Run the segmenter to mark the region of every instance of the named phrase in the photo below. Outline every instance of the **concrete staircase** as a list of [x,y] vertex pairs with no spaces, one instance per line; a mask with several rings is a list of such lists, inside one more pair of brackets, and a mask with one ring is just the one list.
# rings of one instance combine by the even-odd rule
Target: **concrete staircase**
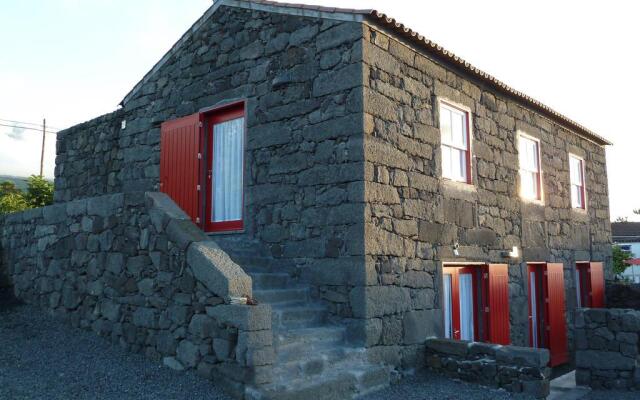
[[273,317],[274,345],[276,352],[276,361],[273,372],[273,381],[269,384],[251,389],[247,397],[255,399],[333,399],[351,399],[385,387],[389,385],[392,371],[389,367],[368,362],[365,348],[352,346],[347,340],[346,327],[330,322],[327,308],[320,302],[312,299],[310,286],[296,282],[289,273],[269,264],[275,260],[264,260],[260,263],[261,267],[256,267],[255,260],[245,260],[237,260],[253,279],[253,295],[258,302],[271,304]]

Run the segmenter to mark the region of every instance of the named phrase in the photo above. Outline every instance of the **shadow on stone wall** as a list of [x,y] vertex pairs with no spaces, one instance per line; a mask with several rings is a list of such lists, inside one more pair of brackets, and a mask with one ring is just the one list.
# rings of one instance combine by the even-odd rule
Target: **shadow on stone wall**
[[640,310],[640,284],[634,284],[619,282],[615,282],[607,285],[606,290],[607,308],[620,308]]

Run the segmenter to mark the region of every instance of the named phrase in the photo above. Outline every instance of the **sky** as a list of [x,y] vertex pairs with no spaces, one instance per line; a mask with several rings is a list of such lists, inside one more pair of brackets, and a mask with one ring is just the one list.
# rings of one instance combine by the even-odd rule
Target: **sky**
[[[639,171],[640,129],[635,122],[640,92],[640,46],[636,43],[640,35],[640,5],[626,0],[593,1],[589,0],[541,0],[525,2],[508,0],[459,0],[455,1],[411,0],[288,0],[292,2],[351,8],[374,8],[389,15],[506,83],[538,100],[614,142],[607,150],[611,218],[624,217],[640,221],[631,211],[640,207],[640,176]],[[68,127],[112,111],[129,91],[211,4],[212,0],[2,0],[0,7],[0,125],[10,120],[41,124],[43,117],[52,130]],[[40,132],[0,126],[0,175],[28,175],[38,173],[42,137]],[[55,163],[55,134],[48,134],[45,146],[45,176],[52,177]]]

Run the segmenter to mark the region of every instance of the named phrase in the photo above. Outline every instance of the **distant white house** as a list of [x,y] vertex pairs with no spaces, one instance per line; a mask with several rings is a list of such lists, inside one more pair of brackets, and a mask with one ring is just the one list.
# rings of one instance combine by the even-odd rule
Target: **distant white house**
[[612,237],[613,243],[632,254],[632,258],[627,262],[631,265],[625,270],[621,276],[635,283],[640,283],[640,222],[615,222],[611,224],[612,230]]

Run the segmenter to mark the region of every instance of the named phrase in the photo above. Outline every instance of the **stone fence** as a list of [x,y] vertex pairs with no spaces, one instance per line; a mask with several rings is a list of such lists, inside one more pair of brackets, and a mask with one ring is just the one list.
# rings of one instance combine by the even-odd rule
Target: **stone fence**
[[517,393],[522,392],[537,398],[544,398],[549,394],[551,369],[547,367],[549,356],[548,350],[514,346],[505,346],[486,343],[431,338],[426,340],[426,360],[428,368],[451,377],[494,387],[503,388],[511,392]]
[[578,309],[576,313],[575,328],[576,364],[576,380],[578,384],[600,389],[621,389],[640,388],[640,362],[639,353],[640,311],[628,309]]
[[612,282],[606,285],[606,291],[607,307],[612,308],[631,309],[640,310],[640,284],[635,283],[617,282]]
[[74,326],[92,330],[131,351],[142,352],[174,369],[196,369],[199,374],[214,379],[240,397],[246,387],[270,381],[269,366],[273,361],[270,305],[254,306],[243,304],[252,295],[251,278],[212,241],[164,194],[139,192],[103,196],[63,203],[0,217],[0,276],[11,284],[16,298],[37,305],[70,321]]

